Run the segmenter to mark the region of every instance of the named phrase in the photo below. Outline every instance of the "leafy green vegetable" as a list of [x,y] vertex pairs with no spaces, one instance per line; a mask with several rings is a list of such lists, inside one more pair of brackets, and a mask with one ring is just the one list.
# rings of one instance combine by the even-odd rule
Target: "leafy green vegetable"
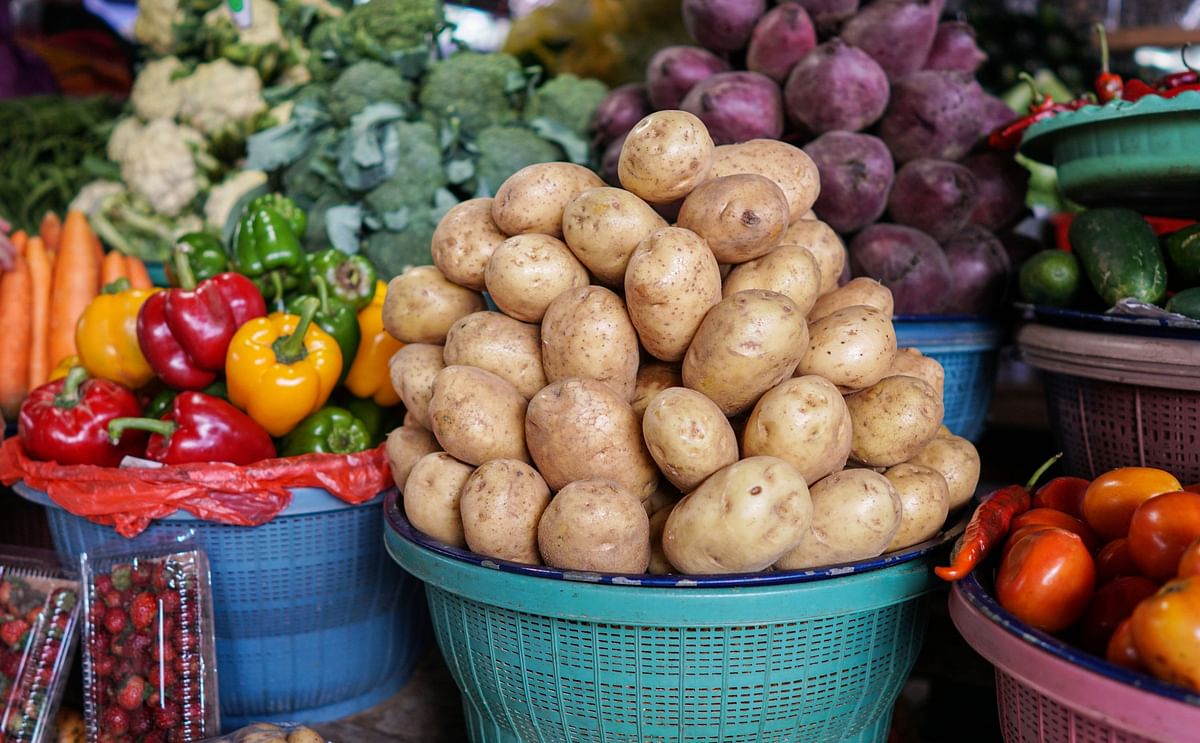
[[475,170],[475,195],[492,195],[506,179],[521,168],[540,162],[550,162],[562,159],[564,153],[557,145],[539,136],[532,130],[515,126],[485,128],[480,132],[474,144],[480,155]]
[[504,54],[484,54],[473,52],[461,52],[443,60],[433,63],[421,85],[420,102],[426,117],[436,123],[455,118],[464,134],[472,135],[489,126],[503,125],[520,121],[522,98],[525,88],[525,79],[521,65],[515,58]]

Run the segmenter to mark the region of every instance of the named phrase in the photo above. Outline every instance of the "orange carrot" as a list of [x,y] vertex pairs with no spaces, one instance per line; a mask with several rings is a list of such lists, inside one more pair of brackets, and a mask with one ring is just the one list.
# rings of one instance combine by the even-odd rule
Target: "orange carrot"
[[18,230],[9,236],[9,240],[18,254],[24,254],[26,246],[28,240],[28,236],[26,232],[22,230]]
[[98,265],[103,261],[105,253],[102,243],[99,238],[94,232],[90,230],[90,223],[89,226],[89,231],[93,249]]
[[100,271],[99,286],[101,289],[111,283],[121,278],[128,278],[126,262],[124,255],[115,250],[106,254],[101,262]]
[[84,214],[78,211],[70,211],[64,223],[60,247],[55,260],[51,293],[48,350],[48,364],[52,368],[64,358],[76,354],[75,329],[78,319],[92,299],[99,293],[100,261],[95,248],[95,237]]
[[46,250],[52,253],[57,252],[61,241],[62,231],[62,223],[58,215],[52,211],[47,211],[42,220],[39,229],[39,235],[42,239]]
[[47,350],[51,277],[51,262],[42,239],[35,237],[28,240],[26,257],[29,267],[31,291],[30,308],[31,323],[28,366],[28,383],[31,390],[47,382],[50,370]]
[[0,409],[9,420],[13,420],[29,390],[28,379],[29,341],[31,328],[29,310],[31,290],[29,266],[23,255],[17,255],[13,269],[0,275],[0,321],[6,330],[0,334]]
[[126,274],[130,282],[131,288],[136,289],[148,289],[152,288],[153,284],[148,272],[147,268],[141,259],[133,256],[126,256],[126,263],[127,269]]

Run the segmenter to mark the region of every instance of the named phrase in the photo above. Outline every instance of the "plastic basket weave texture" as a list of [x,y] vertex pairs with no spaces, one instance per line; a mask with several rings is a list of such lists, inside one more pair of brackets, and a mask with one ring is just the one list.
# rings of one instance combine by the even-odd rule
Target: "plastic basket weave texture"
[[134,540],[122,540],[113,530],[56,508],[42,495],[57,550],[74,561],[82,552],[120,541],[134,548],[189,534],[207,551],[211,563],[222,718],[227,730],[257,721],[324,720],[348,715],[372,705],[395,693],[410,676],[427,634],[425,604],[419,583],[389,560],[380,539],[383,525],[380,498],[359,506],[349,506],[324,491],[297,491],[292,505],[272,521],[257,527],[230,526],[176,516],[155,522]]

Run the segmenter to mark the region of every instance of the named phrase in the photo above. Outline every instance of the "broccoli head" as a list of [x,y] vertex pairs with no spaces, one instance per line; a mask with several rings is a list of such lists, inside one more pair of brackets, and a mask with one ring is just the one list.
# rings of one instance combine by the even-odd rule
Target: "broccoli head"
[[430,244],[437,223],[432,209],[426,207],[410,209],[406,226],[400,230],[383,230],[372,233],[365,241],[363,251],[375,266],[380,278],[386,281],[399,274],[409,267],[432,264]]
[[546,118],[560,123],[581,138],[587,138],[591,120],[596,109],[608,93],[606,86],[598,80],[579,78],[572,74],[561,74],[545,83],[532,94],[525,111],[525,121],[541,118]]
[[392,177],[366,194],[364,201],[367,207],[378,216],[406,208],[418,208],[428,209],[437,190],[447,184],[437,132],[428,122],[397,122],[394,126],[398,135],[403,164]]
[[525,76],[519,61],[510,55],[494,53],[461,52],[432,64],[420,88],[420,102],[426,116],[440,123],[456,117],[464,134],[473,135],[487,127],[517,122],[519,118],[520,103],[525,87]]
[[317,23],[308,40],[308,46],[312,53],[308,60],[310,69],[316,79],[328,79],[336,75],[338,70],[364,59],[368,59],[399,66],[410,76],[418,75],[430,53],[433,37],[443,24],[443,10],[440,0],[374,0],[354,5],[353,9],[339,18]]
[[340,126],[346,126],[352,116],[363,110],[369,103],[388,102],[405,105],[413,98],[413,85],[394,68],[374,60],[364,60],[355,63],[341,73],[331,87],[327,99],[327,109]]
[[531,130],[517,126],[488,127],[479,133],[475,140],[475,145],[479,152],[479,158],[476,164],[476,194],[493,194],[506,179],[521,168],[537,163],[558,161],[563,159],[564,153],[556,144],[540,137]]

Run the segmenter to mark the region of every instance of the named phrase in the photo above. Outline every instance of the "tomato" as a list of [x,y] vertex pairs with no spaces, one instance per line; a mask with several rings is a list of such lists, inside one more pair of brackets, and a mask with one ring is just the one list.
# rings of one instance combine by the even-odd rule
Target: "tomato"
[[1056,527],[1049,527],[1019,534],[1001,562],[996,579],[996,596],[1001,605],[1019,619],[1039,629],[1049,632],[1059,632],[1071,626],[1083,615],[1092,596],[1095,582],[1095,568],[1091,556],[1078,534]]
[[1141,575],[1130,553],[1129,539],[1122,537],[1113,540],[1100,549],[1095,558],[1098,582],[1104,584],[1119,577]]
[[1181,486],[1175,477],[1161,469],[1140,467],[1126,467],[1116,469],[1101,475],[1090,484],[1084,496],[1083,509],[1084,520],[1102,537],[1109,540],[1126,535],[1134,512],[1141,503],[1158,494],[1180,490]]
[[1036,491],[1033,497],[1032,504],[1033,509],[1044,508],[1049,508],[1057,510],[1078,518],[1082,516],[1082,507],[1085,494],[1090,483],[1087,479],[1076,477],[1058,477],[1048,482]]
[[1182,489],[1189,492],[1200,493],[1200,482],[1195,484],[1187,485]]
[[1196,576],[1200,576],[1200,538],[1188,545],[1181,558],[1177,571],[1177,576],[1181,578]]
[[1153,674],[1162,679],[1200,692],[1200,578],[1192,577],[1172,581],[1163,586],[1155,595],[1143,601],[1135,610],[1131,619],[1134,646],[1140,659]]
[[1044,523],[1042,524],[1029,524],[1016,529],[1012,529],[1001,551],[1001,560],[1007,557],[1012,548],[1019,540],[1023,535],[1038,531],[1042,531],[1056,527]]
[[1160,582],[1168,580],[1177,574],[1181,558],[1189,544],[1200,537],[1200,494],[1183,491],[1155,495],[1137,508],[1131,521],[1128,538],[1132,557],[1141,573]]
[[1100,544],[1100,540],[1092,529],[1083,521],[1060,510],[1044,507],[1032,509],[1021,514],[1012,521],[1011,528],[1013,532],[1022,527],[1034,524],[1043,524],[1063,528],[1080,536],[1089,551],[1094,551]]
[[1159,587],[1157,583],[1141,576],[1125,576],[1117,579],[1099,588],[1096,592],[1082,620],[1080,642],[1085,649],[1098,654],[1103,653],[1112,634],[1119,625],[1130,616],[1137,605],[1144,599],[1156,593]]
[[1106,649],[1105,657],[1110,662],[1128,669],[1140,672],[1147,672],[1140,659],[1133,643],[1132,626],[1132,620],[1128,618],[1119,624],[1111,636]]

